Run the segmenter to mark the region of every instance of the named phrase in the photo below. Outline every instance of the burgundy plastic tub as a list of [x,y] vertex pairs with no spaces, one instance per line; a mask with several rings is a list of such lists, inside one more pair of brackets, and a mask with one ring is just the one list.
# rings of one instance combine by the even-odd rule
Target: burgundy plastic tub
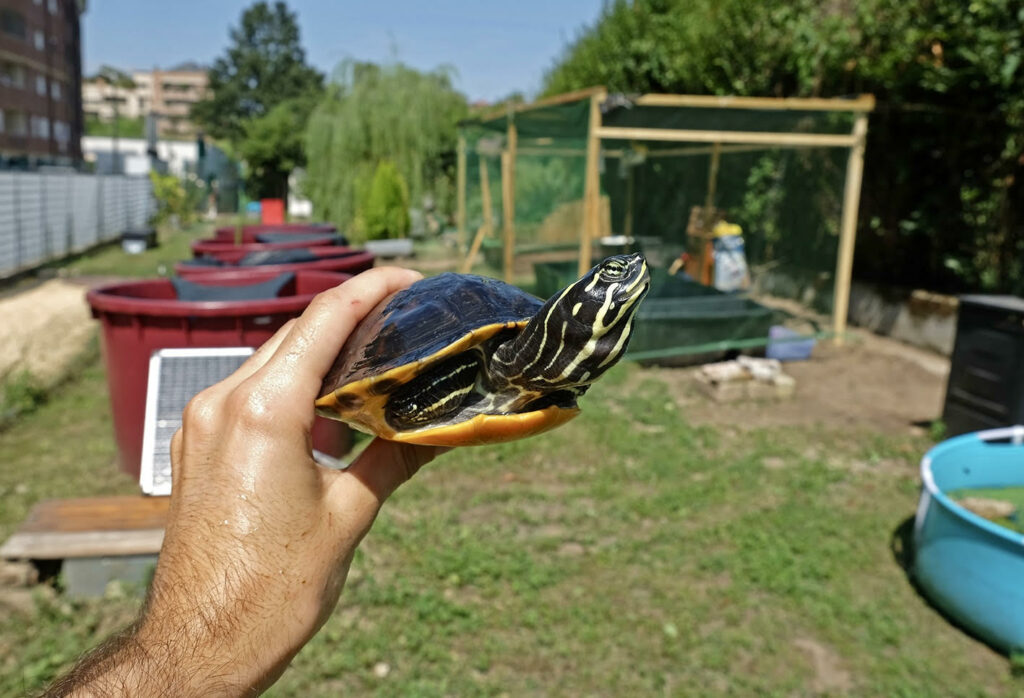
[[341,245],[335,245],[330,237],[330,233],[321,238],[312,240],[302,239],[285,242],[263,243],[248,243],[236,244],[210,238],[195,241],[191,245],[194,257],[210,256],[227,263],[234,264],[250,253],[280,250],[320,247],[335,247],[339,249],[349,249]]
[[[350,275],[319,271],[298,271],[274,299],[188,302],[179,300],[170,279],[156,279],[125,282],[97,287],[86,294],[92,313],[102,324],[103,350],[111,399],[120,468],[138,478],[140,467],[149,360],[153,352],[162,348],[259,346],[288,320],[300,315],[315,295],[347,280]],[[314,448],[337,458],[349,449],[351,435],[344,423],[317,418],[314,429]],[[252,268],[241,274],[233,273],[209,274],[193,282],[214,286],[247,286],[275,279],[278,273]]]
[[[257,235],[280,233],[294,233],[298,234],[321,233],[334,233],[338,229],[331,223],[283,223],[281,224],[251,224],[242,226],[242,243],[248,243],[257,242]],[[236,227],[232,226],[216,228],[215,239],[227,242],[235,242]]]
[[229,264],[218,266],[204,266],[180,262],[175,265],[175,273],[180,277],[200,281],[209,274],[229,272],[247,274],[253,270],[266,271],[278,274],[286,272],[310,270],[325,271],[355,275],[374,267],[375,257],[372,253],[349,248],[331,247],[316,247],[307,249],[317,258],[307,261],[300,261],[276,264],[241,265]]

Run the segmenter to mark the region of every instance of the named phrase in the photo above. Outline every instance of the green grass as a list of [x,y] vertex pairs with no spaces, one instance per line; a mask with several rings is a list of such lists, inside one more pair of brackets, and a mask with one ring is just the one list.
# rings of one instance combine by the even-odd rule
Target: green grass
[[[748,431],[690,426],[663,385],[637,366],[620,366],[586,395],[583,416],[551,434],[500,446],[455,450],[424,470],[389,502],[358,555],[340,606],[272,691],[273,696],[707,695],[1011,696],[1024,690],[1007,661],[952,626],[914,592],[891,547],[917,502],[917,459],[928,443],[922,439],[799,428]],[[7,536],[39,498],[133,492],[136,485],[116,471],[103,370],[95,362],[61,392],[0,436],[0,536]],[[0,615],[0,695],[38,690],[85,648],[128,621],[139,603],[123,597],[79,604],[41,593],[34,613]]]
[[129,254],[123,251],[120,244],[100,247],[70,262],[62,262],[54,264],[70,275],[110,275],[136,277],[169,276],[173,273],[173,267],[176,262],[192,258],[193,255],[189,246],[194,240],[211,236],[213,227],[206,223],[200,223],[178,230],[165,226],[158,229],[158,246],[137,254]]
[[[583,416],[556,432],[512,444],[452,451],[420,473],[389,502],[358,554],[340,606],[269,694],[276,696],[649,696],[1011,696],[1024,694],[1024,679],[1015,677],[1011,662],[959,631],[916,594],[900,564],[899,544],[919,497],[917,462],[930,443],[922,438],[804,427],[750,430],[691,426],[664,384],[636,365],[618,366],[585,396]],[[134,493],[138,485],[117,470],[105,374],[95,352],[71,381],[38,401],[30,386],[12,395],[33,405],[0,434],[0,540],[10,536],[35,502],[45,498]],[[26,612],[7,609],[0,589],[0,696],[36,692],[89,647],[132,620],[140,601],[115,593],[102,600],[73,602],[42,588]],[[148,275],[188,255],[188,241],[209,234],[208,225],[164,236],[161,247],[133,257],[110,247],[69,265],[78,274]]]

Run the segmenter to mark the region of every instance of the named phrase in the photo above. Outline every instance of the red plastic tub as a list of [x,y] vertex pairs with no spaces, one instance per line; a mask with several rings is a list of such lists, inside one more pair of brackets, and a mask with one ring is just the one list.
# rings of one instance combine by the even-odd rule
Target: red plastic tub
[[272,272],[276,274],[295,271],[312,270],[325,271],[355,275],[374,267],[375,257],[372,253],[349,248],[333,247],[315,247],[307,250],[317,257],[313,260],[274,264],[246,265],[228,264],[221,266],[209,266],[191,265],[187,262],[180,262],[175,265],[175,273],[180,277],[200,281],[209,274],[230,272],[242,274],[247,274],[253,270]]
[[317,240],[308,240],[304,239],[286,242],[262,243],[248,243],[236,244],[213,239],[204,239],[193,242],[191,248],[195,257],[210,256],[224,262],[234,264],[247,255],[254,252],[262,252],[278,250],[297,249],[317,247],[335,247],[339,249],[349,249],[341,245],[332,245],[330,237],[326,236]]
[[[249,243],[258,242],[257,236],[264,234],[287,234],[334,233],[338,229],[331,223],[282,223],[273,225],[263,224],[251,224],[242,226],[242,242]],[[227,242],[235,242],[236,227],[231,226],[217,228],[215,232],[215,239]]]
[[[120,468],[138,478],[140,469],[149,359],[154,351],[165,348],[259,346],[288,320],[301,314],[315,294],[333,287],[348,279],[349,275],[318,271],[298,271],[276,298],[252,301],[179,302],[170,279],[155,279],[119,283],[95,288],[86,295],[92,313],[102,324],[103,350],[110,391]],[[318,418],[314,430],[314,448],[335,457],[343,455],[351,445],[348,427],[339,422]],[[271,271],[252,269],[243,274],[232,273],[208,274],[195,283],[217,286],[245,286],[270,280],[279,275]]]

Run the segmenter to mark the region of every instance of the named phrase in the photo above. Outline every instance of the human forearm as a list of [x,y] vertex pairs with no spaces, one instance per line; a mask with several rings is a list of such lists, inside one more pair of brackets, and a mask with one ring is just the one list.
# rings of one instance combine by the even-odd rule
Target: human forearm
[[136,624],[79,662],[72,672],[52,687],[47,695],[244,695],[257,693],[277,679],[300,648],[314,635],[335,606],[355,550],[387,496],[440,450],[374,440],[346,471],[327,470],[314,462],[310,447],[314,400],[338,348],[361,318],[388,295],[414,280],[415,275],[393,269],[375,269],[317,297],[300,319],[286,325],[231,376],[197,395],[185,410],[182,428],[171,442],[173,492],[163,546],[145,608]]
[[46,697],[71,696],[235,696],[256,695],[282,672],[292,656],[282,657],[277,670],[257,670],[254,656],[238,648],[231,649],[214,641],[215,634],[208,634],[204,637],[180,633],[180,628],[173,626],[164,628],[152,622],[144,632],[141,622],[137,622],[83,657],[70,672],[47,690]]
[[45,697],[126,696],[237,695],[256,694],[259,690],[256,686],[225,675],[213,666],[197,660],[207,653],[194,646],[189,650],[180,642],[173,643],[164,641],[151,644],[140,640],[138,624],[133,624],[80,659],[74,668],[46,691]]

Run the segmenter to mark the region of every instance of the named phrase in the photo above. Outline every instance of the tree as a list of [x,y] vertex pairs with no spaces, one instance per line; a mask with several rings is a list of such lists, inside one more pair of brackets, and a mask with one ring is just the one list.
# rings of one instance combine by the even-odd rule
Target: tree
[[317,214],[348,230],[356,220],[362,201],[360,186],[365,187],[382,161],[389,161],[407,184],[411,201],[418,204],[426,193],[433,195],[440,208],[449,211],[452,204],[457,122],[468,114],[465,98],[452,87],[452,70],[445,68],[423,73],[401,64],[381,66],[367,63],[346,62],[339,67],[326,95],[311,115],[306,135],[308,159],[306,192],[312,201]]
[[238,153],[246,161],[249,171],[249,194],[255,198],[286,198],[288,191],[288,178],[291,172],[305,163],[303,136],[306,120],[310,109],[308,103],[298,98],[279,103],[266,114],[251,121],[245,127],[245,136],[238,149]]
[[[254,155],[258,160],[249,163],[248,188],[253,196],[282,195],[287,191],[287,176],[302,159],[285,129],[290,126],[297,135],[303,132],[310,108],[323,88],[323,75],[306,63],[296,17],[283,2],[257,2],[243,12],[239,25],[230,31],[231,45],[224,56],[217,59],[209,71],[209,96],[192,107],[191,117],[213,138],[227,140],[238,153]],[[289,104],[273,114],[276,106]],[[274,155],[279,146],[280,154]]]

